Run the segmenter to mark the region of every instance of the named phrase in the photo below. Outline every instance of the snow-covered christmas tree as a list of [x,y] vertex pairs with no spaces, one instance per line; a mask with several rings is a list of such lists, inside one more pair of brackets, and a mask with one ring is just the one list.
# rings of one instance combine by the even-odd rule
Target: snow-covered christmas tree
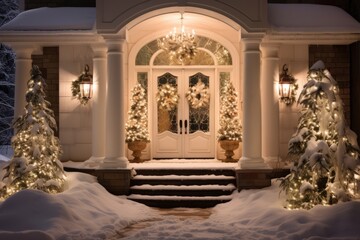
[[137,141],[141,141],[148,142],[150,141],[148,129],[148,119],[147,102],[146,98],[145,89],[140,85],[142,84],[138,84],[131,90],[131,105],[130,109],[128,113],[128,120],[125,127],[126,129],[126,143]]
[[238,95],[230,79],[225,78],[222,83],[221,89],[220,100],[220,128],[218,131],[218,141],[224,140],[241,141],[242,139],[242,127],[240,121],[238,107]]
[[298,102],[302,106],[301,115],[296,132],[289,141],[289,154],[295,159],[293,167],[290,174],[282,180],[281,186],[287,195],[287,208],[292,209],[296,209],[300,208],[309,209],[319,204],[325,205],[337,203],[339,201],[346,201],[356,197],[358,191],[359,151],[356,134],[349,129],[344,118],[343,104],[339,96],[337,83],[325,67],[323,61],[318,61],[309,70],[306,83],[299,97]]
[[44,88],[45,82],[38,67],[34,65],[31,71],[31,79],[27,82],[28,88],[26,95],[26,103],[24,114],[17,119],[13,125],[16,133],[12,139],[12,146],[14,150],[14,156],[5,168],[3,168],[0,195],[1,198],[6,198],[19,191],[25,189],[37,189],[49,193],[62,192],[66,177],[64,173],[62,164],[59,160],[61,149],[58,138],[54,136],[53,129],[57,129],[53,111],[49,108],[50,104],[45,98]]

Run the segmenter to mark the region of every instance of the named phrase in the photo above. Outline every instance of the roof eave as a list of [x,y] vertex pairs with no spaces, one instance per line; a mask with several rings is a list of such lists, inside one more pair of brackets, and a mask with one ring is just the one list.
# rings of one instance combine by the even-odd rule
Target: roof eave
[[89,44],[103,42],[103,38],[97,34],[95,30],[70,30],[66,31],[0,31],[0,36],[1,42],[9,45],[26,44],[33,44],[45,46],[48,45],[55,45],[84,44]]
[[354,33],[324,32],[320,33],[306,32],[274,32],[274,31],[266,34],[264,38],[264,42],[284,43],[289,44],[304,44],[327,45],[347,45],[356,42],[360,40],[360,33]]

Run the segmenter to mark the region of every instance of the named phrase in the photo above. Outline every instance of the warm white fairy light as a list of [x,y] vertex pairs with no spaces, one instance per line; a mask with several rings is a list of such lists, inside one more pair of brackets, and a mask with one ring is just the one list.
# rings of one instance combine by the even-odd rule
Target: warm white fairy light
[[23,189],[36,189],[51,193],[56,193],[62,191],[65,180],[65,176],[62,165],[59,160],[61,152],[59,141],[54,135],[52,128],[56,128],[53,111],[49,109],[49,104],[45,100],[45,94],[43,88],[43,79],[37,66],[34,66],[31,72],[32,79],[28,81],[28,89],[26,95],[26,99],[27,103],[25,109],[24,114],[15,121],[14,126],[16,134],[12,139],[12,144],[14,151],[14,157],[4,169],[5,172],[2,181],[4,186],[0,191],[0,197],[5,198]]
[[148,142],[150,141],[148,129],[148,117],[147,104],[145,90],[141,85],[142,84],[138,84],[131,90],[131,105],[130,109],[128,113],[128,120],[125,127],[126,133],[126,142],[143,141]]
[[220,104],[220,127],[218,131],[218,140],[242,141],[242,127],[240,121],[238,110],[238,96],[236,91],[230,79],[224,79],[223,86],[221,87]]
[[[334,204],[339,201],[346,201],[358,195],[359,190],[354,187],[358,182],[359,161],[358,157],[360,152],[355,141],[350,141],[347,135],[352,130],[346,129],[345,119],[342,106],[342,102],[338,94],[338,88],[335,81],[326,69],[311,69],[307,77],[308,81],[300,95],[299,102],[302,106],[301,116],[299,120],[298,129],[289,143],[289,153],[298,157],[294,163],[294,167],[290,175],[283,179],[281,186],[287,195],[287,203],[286,207],[289,209],[298,209],[300,208],[309,209],[319,204],[324,205]],[[317,159],[313,156],[319,156]]]

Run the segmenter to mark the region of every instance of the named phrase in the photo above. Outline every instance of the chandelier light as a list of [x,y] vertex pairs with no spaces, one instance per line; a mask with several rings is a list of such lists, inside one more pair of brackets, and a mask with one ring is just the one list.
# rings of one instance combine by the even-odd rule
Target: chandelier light
[[164,37],[158,39],[158,46],[169,54],[171,61],[177,63],[187,63],[193,59],[196,54],[197,50],[197,43],[195,37],[195,31],[193,30],[190,32],[186,32],[183,23],[183,14],[181,14],[181,24],[179,32],[175,26],[172,31]]

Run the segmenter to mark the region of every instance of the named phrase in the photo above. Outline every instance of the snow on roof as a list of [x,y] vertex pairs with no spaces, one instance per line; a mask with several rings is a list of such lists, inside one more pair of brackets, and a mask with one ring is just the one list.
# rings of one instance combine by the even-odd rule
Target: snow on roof
[[76,30],[90,30],[94,29],[95,24],[96,20],[96,8],[78,8],[68,7],[52,8],[44,7],[25,11],[19,14],[19,15],[9,22],[0,27],[0,30],[11,31],[53,31]]
[[317,33],[360,33],[360,23],[343,10],[337,7],[328,5],[304,4],[268,4],[268,15],[269,23],[273,31],[280,32],[294,32]]
[[[306,33],[360,33],[360,23],[343,10],[337,7],[328,5],[304,4],[268,4],[268,14],[269,24],[273,32]],[[96,8],[73,8],[69,7],[51,8],[44,7],[44,8],[33,9],[21,13],[11,21],[0,27],[0,31],[55,31],[78,30],[94,30],[96,21]]]

